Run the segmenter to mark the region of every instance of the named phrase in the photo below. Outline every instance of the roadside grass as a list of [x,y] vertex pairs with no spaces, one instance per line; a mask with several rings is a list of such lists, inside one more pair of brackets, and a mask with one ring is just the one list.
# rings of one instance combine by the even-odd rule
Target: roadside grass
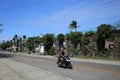
[[120,61],[120,58],[115,58],[111,59],[110,57],[98,56],[93,57],[89,55],[84,56],[84,55],[80,56],[75,56],[73,57],[77,58],[90,59],[94,59],[107,60],[115,60]]

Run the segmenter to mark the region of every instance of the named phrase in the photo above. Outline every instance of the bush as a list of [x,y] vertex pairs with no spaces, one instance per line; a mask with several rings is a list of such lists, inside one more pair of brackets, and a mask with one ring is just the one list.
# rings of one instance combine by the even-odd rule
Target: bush
[[53,48],[51,48],[48,52],[49,55],[55,55],[56,53],[55,54],[55,49]]
[[79,54],[80,50],[80,49],[75,49],[73,53],[76,55],[81,55]]

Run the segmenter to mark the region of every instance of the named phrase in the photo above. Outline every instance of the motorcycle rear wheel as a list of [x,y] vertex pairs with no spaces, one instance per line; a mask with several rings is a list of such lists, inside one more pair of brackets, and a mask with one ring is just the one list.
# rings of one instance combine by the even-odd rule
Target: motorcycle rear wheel
[[58,64],[58,67],[62,67],[62,63],[60,62],[56,63]]

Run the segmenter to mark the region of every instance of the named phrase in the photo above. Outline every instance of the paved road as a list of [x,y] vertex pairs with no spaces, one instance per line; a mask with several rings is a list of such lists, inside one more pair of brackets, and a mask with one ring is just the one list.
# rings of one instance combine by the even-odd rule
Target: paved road
[[15,61],[29,65],[34,66],[36,68],[47,71],[48,72],[55,74],[55,75],[64,77],[67,78],[63,80],[120,80],[120,65],[106,64],[102,64],[89,62],[79,61],[72,61],[73,67],[72,71],[71,69],[58,68],[56,62],[56,58],[43,57],[38,55],[39,56],[31,56],[33,55],[29,56],[24,55],[12,54],[8,54],[1,57],[2,58],[8,58],[13,61]]

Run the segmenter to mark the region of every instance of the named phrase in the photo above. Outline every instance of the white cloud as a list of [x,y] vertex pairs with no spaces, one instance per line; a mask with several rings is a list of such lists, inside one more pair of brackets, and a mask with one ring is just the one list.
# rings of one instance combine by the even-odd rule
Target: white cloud
[[[44,28],[47,28],[51,30],[57,30],[66,29],[65,27],[69,25],[72,20],[74,20],[78,21],[78,25],[79,23],[82,24],[82,22],[85,23],[89,23],[93,24],[95,21],[92,20],[104,21],[106,18],[107,20],[112,17],[114,17],[115,18],[119,16],[120,18],[120,11],[118,11],[120,8],[120,4],[119,0],[104,0],[106,1],[100,0],[94,0],[94,2],[88,2],[86,3],[84,2],[74,6],[72,6],[69,8],[65,9],[61,11],[59,11],[53,14],[42,18],[42,20],[40,17],[40,20],[36,21],[36,24]],[[91,22],[88,22],[89,21]]]
[[[95,29],[97,24],[97,27],[100,24],[114,21],[118,19],[120,19],[120,1],[118,0],[87,0],[87,2],[85,1],[79,3],[69,7],[63,9],[65,10],[56,11],[58,12],[53,12],[53,14],[50,14],[42,16],[43,17],[36,15],[38,16],[34,17],[28,19],[22,18],[24,20],[20,21],[22,20],[14,21],[18,23],[15,23],[15,25],[13,20],[13,24],[10,26],[14,26],[16,27],[16,31],[18,28],[16,26],[21,26],[22,30],[22,31],[19,32],[19,29],[18,31],[21,35],[21,33],[26,33],[31,35],[31,34],[35,35],[41,33],[64,33],[69,32],[69,31],[68,27],[72,20],[76,20],[81,27],[80,26],[79,30],[86,31],[84,30]],[[15,33],[13,30],[12,33],[14,32]]]

